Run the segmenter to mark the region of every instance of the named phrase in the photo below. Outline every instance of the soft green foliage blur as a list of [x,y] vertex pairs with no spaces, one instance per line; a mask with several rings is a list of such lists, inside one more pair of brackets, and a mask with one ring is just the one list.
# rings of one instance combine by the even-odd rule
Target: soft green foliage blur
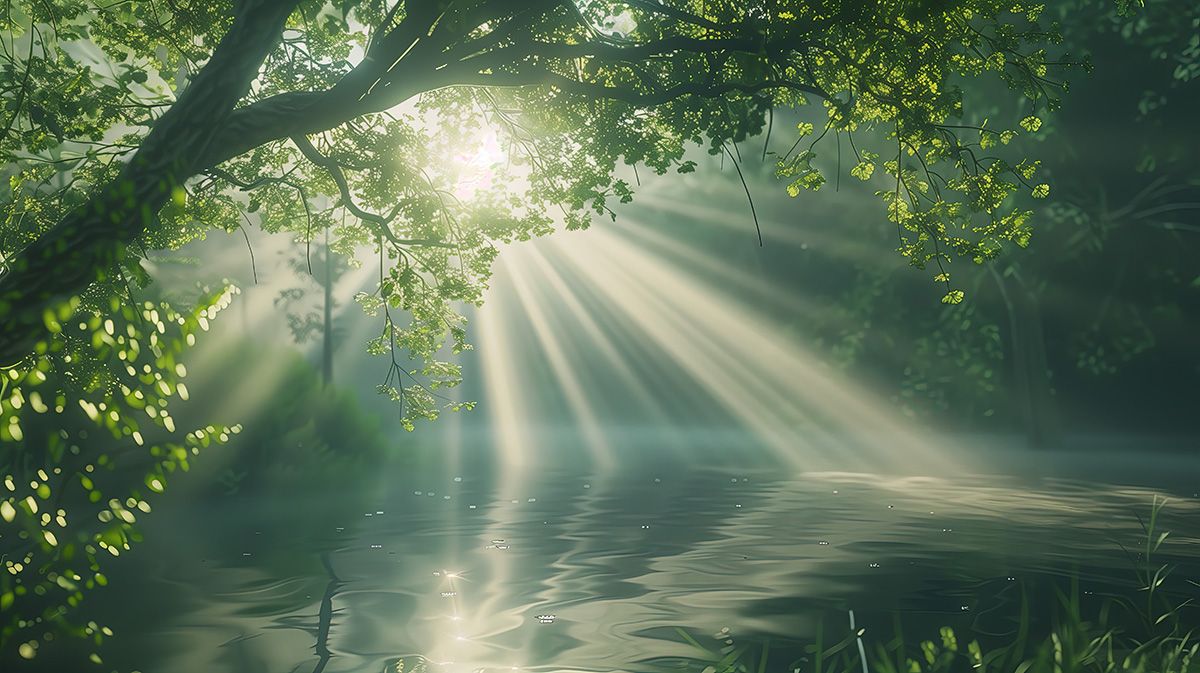
[[[253,403],[253,419],[247,418],[242,432],[232,439],[222,453],[229,454],[217,478],[223,492],[240,495],[295,496],[301,494],[314,499],[337,495],[334,491],[362,481],[363,477],[377,474],[380,465],[388,464],[393,457],[388,449],[393,443],[381,431],[379,419],[362,409],[353,390],[321,385],[319,373],[297,351],[265,347],[243,341],[233,348],[222,349],[222,356],[207,365],[211,371],[238,371],[256,367],[262,370],[280,369],[280,373]],[[219,379],[207,382],[202,388],[217,395],[222,384]]]
[[[1062,397],[1094,405],[1096,409],[1072,410],[1075,424],[1113,418],[1115,411],[1143,432],[1178,432],[1188,421],[1178,415],[1182,405],[1163,405],[1194,384],[1200,363],[1191,344],[1199,283],[1195,260],[1200,247],[1196,202],[1200,179],[1193,114],[1200,92],[1181,66],[1190,63],[1192,44],[1200,40],[1200,9],[1169,2],[1147,2],[1130,17],[1105,0],[1080,0],[1047,9],[1060,23],[1065,46],[1075,53],[1095,49],[1096,70],[1076,80],[1060,114],[1048,116],[1036,132],[1012,137],[1017,152],[1040,155],[1054,190],[1040,201],[1032,193],[1015,202],[1033,212],[1038,225],[1036,244],[956,274],[969,299],[963,307],[938,311],[925,307],[919,289],[906,288],[904,269],[837,258],[819,265],[830,277],[831,320],[798,322],[795,330],[824,344],[833,364],[886,381],[908,413],[959,427],[987,429],[1021,428],[1028,387],[1044,386]],[[967,94],[969,116],[1019,123],[1025,113],[989,103],[993,93],[984,89]],[[1022,363],[1017,350],[1041,343],[1046,362]],[[880,239],[870,223],[855,223],[846,236]]]

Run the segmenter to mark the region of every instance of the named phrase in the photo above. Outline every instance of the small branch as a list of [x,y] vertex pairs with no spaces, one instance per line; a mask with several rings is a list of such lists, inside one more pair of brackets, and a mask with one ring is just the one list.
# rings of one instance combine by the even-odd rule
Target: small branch
[[750,192],[739,165],[726,146],[722,143],[722,148],[729,157],[735,168],[747,196],[758,236],[760,247],[763,247],[763,241],[761,231]]
[[[254,253],[244,226],[239,228],[245,239],[249,251],[252,268],[252,272],[255,284],[258,284]],[[250,224],[249,219],[239,206],[238,210],[247,224]]]
[[[1176,203],[1166,204],[1150,208],[1132,215],[1133,219],[1144,219],[1161,213],[1182,210],[1200,210],[1200,203],[1193,203],[1186,202],[1182,203]],[[1185,225],[1178,225],[1171,228],[1190,229]]]
[[206,170],[205,173],[212,177],[221,179],[233,185],[238,187],[244,192],[251,191],[265,185],[270,184],[283,183],[293,187],[296,186],[289,181],[291,174],[297,169],[293,168],[288,173],[282,176],[262,176],[248,183],[242,181],[226,171],[214,167]]
[[295,187],[299,194],[306,213],[307,230],[305,238],[306,246],[306,262],[309,275],[312,276],[311,259],[310,255],[312,234],[312,218],[306,192],[303,187],[297,185]]

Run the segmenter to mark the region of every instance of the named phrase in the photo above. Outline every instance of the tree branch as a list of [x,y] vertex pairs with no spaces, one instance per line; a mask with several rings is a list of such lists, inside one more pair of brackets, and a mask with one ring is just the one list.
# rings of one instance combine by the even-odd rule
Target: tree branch
[[[665,103],[674,95],[700,95],[713,98],[731,90],[753,91],[786,88],[827,98],[827,94],[815,84],[779,80],[753,85],[720,85],[699,88],[686,83],[655,96],[617,88],[599,87],[549,73],[539,68],[528,76],[501,72],[503,67],[516,68],[531,56],[568,59],[589,56],[617,62],[635,62],[680,51],[702,54],[726,50],[757,54],[764,44],[749,38],[697,38],[681,36],[632,45],[617,45],[596,40],[577,44],[558,44],[526,39],[517,45],[493,49],[489,48],[501,40],[496,33],[507,35],[507,24],[477,39],[446,46],[426,37],[430,25],[409,17],[374,43],[366,58],[332,88],[322,92],[291,92],[271,97],[234,110],[219,139],[203,158],[202,168],[210,168],[265,143],[299,135],[309,135],[326,131],[361,115],[386,110],[425,91],[456,85],[491,86],[521,86],[551,83],[560,88],[647,105]],[[470,12],[469,26],[508,15],[520,27],[525,19],[562,3],[552,0],[542,0],[513,9],[510,2],[484,2],[477,11]],[[769,54],[796,51],[812,46],[813,41],[784,36],[766,43]],[[814,24],[804,34],[820,30],[823,26]],[[488,70],[496,74],[481,75],[480,70]]]
[[306,158],[313,163],[327,170],[337,185],[342,198],[342,205],[362,220],[371,224],[374,231],[396,246],[417,246],[455,248],[455,245],[432,239],[397,239],[389,226],[399,212],[399,205],[386,217],[364,211],[354,203],[348,184],[340,166],[337,162],[321,154],[303,134],[291,137],[292,141]]
[[728,82],[709,86],[702,82],[689,82],[651,92],[640,92],[630,89],[579,81],[551,72],[534,68],[532,73],[506,73],[486,74],[466,72],[451,72],[452,85],[515,87],[519,86],[540,85],[552,86],[568,94],[620,100],[641,107],[660,105],[684,96],[694,95],[704,98],[716,98],[730,92],[755,93],[772,89],[788,89],[819,96],[824,95],[821,90],[811,86],[787,80],[769,80],[754,84]]

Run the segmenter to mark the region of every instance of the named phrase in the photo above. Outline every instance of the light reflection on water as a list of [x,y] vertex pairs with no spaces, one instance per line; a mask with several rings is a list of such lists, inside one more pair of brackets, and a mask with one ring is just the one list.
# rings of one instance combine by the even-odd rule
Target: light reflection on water
[[[401,483],[370,510],[332,516],[329,502],[266,502],[251,508],[242,503],[158,516],[148,527],[144,551],[128,561],[138,600],[125,600],[130,615],[116,642],[140,671],[317,671],[322,599],[329,594],[332,618],[325,628],[331,656],[325,671],[383,671],[419,656],[449,671],[554,670],[603,671],[648,670],[651,661],[694,652],[673,630],[712,635],[725,627],[737,638],[803,641],[812,635],[816,614],[841,615],[853,608],[865,622],[892,609],[939,618],[967,610],[985,614],[1015,583],[1077,570],[1085,591],[1133,579],[1118,543],[1134,551],[1143,535],[1135,511],[1145,517],[1156,491],[1053,479],[919,478],[828,472],[786,477],[777,473],[677,470],[604,475],[531,474],[517,486],[497,485],[478,475]],[[1171,531],[1161,562],[1194,556],[1200,508],[1196,499],[1173,499],[1160,518],[1158,529]],[[155,603],[156,618],[139,617],[141,600]],[[1182,577],[1200,577],[1194,565],[1175,571]]]

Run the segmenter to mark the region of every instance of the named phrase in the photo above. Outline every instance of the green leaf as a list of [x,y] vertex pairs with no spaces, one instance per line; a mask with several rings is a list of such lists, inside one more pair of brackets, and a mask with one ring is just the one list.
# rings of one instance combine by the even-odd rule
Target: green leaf
[[1033,190],[1031,195],[1035,198],[1044,198],[1048,196],[1050,190],[1048,184],[1038,184]]
[[787,186],[787,193],[793,197],[798,195],[800,188],[816,191],[824,184],[826,183],[826,179],[817,170],[814,170],[802,176]]
[[962,302],[965,296],[962,290],[952,290],[944,296],[941,300],[942,303],[951,304],[958,304]]
[[1029,116],[1020,121],[1020,126],[1029,132],[1034,132],[1041,128],[1042,120],[1035,116]]
[[873,163],[864,161],[857,164],[851,171],[852,176],[864,181],[869,179],[872,175],[875,167]]
[[1032,178],[1041,162],[1039,161],[1032,161],[1024,160],[1013,169],[1027,180]]

